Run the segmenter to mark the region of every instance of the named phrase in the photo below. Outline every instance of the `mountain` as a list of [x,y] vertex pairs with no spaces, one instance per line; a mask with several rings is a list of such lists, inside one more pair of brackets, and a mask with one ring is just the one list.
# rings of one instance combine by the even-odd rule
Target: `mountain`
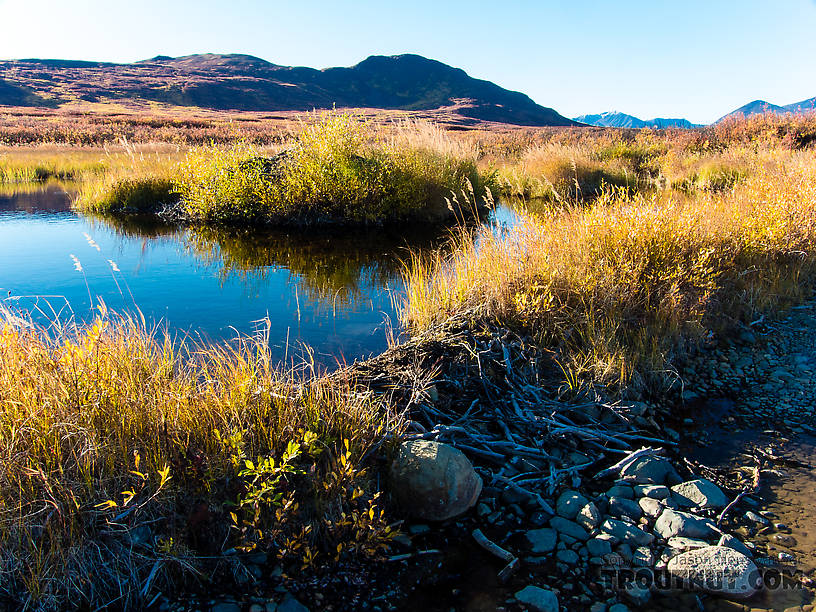
[[552,109],[540,106],[524,94],[507,90],[491,82],[470,77],[462,70],[418,55],[372,56],[351,67],[318,69],[277,65],[250,55],[201,54],[175,58],[160,56],[129,64],[59,60],[29,59],[0,61],[0,105],[59,106],[74,102],[156,103],[224,110],[281,111],[309,111],[316,108],[370,108],[404,110],[423,110],[447,108],[468,119],[532,126],[567,126],[576,124]]
[[720,118],[717,123],[728,118],[733,118],[746,117],[759,114],[773,113],[777,114],[792,113],[800,113],[813,112],[816,108],[816,98],[809,99],[782,106],[772,104],[763,100],[755,100],[735,110]]
[[816,109],[816,97],[814,97],[803,101],[787,105],[783,107],[787,112],[797,113],[801,113],[812,112]]
[[634,116],[615,111],[603,112],[605,113],[584,115],[575,118],[574,120],[578,122],[601,127],[636,128],[656,128],[660,129],[669,128],[681,128],[688,129],[701,126],[692,123],[685,119],[663,118],[658,118],[647,120],[642,120]]

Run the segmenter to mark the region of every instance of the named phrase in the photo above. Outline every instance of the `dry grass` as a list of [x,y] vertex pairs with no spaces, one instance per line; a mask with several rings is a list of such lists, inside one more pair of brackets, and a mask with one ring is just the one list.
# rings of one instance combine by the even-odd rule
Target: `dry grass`
[[744,166],[749,178],[729,191],[696,191],[689,195],[663,191],[650,196],[633,196],[609,190],[590,206],[553,207],[499,237],[486,230],[474,239],[464,234],[452,256],[413,262],[406,274],[408,290],[403,319],[413,328],[422,328],[462,309],[475,308],[485,317],[493,317],[534,331],[545,345],[560,349],[562,363],[575,377],[617,385],[651,386],[664,384],[674,356],[683,350],[683,344],[774,307],[802,297],[811,282],[816,253],[816,167],[812,155],[776,151],[758,154]]
[[359,464],[360,458],[385,436],[400,429],[400,419],[367,394],[352,391],[352,381],[315,379],[276,369],[265,338],[245,338],[231,346],[203,346],[173,340],[133,319],[110,317],[103,310],[92,326],[43,330],[5,310],[0,315],[0,535],[0,593],[19,606],[33,608],[94,607],[111,603],[118,607],[143,608],[159,591],[173,590],[205,568],[211,577],[242,571],[239,558],[222,556],[234,548],[267,550],[297,567],[323,563],[344,555],[375,555],[393,534],[382,520],[372,481]]

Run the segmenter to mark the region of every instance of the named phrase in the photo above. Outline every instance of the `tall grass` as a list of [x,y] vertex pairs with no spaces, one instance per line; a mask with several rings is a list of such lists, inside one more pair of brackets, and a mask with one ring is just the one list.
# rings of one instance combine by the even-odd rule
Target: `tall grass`
[[816,256],[816,164],[811,156],[777,151],[770,166],[766,156],[757,156],[747,167],[747,179],[728,192],[697,191],[689,195],[665,191],[646,197],[608,190],[592,205],[552,208],[499,236],[486,230],[474,239],[465,233],[452,256],[415,260],[406,273],[408,290],[403,320],[414,329],[422,328],[453,313],[469,309],[531,331],[542,343],[560,350],[562,363],[585,380],[642,388],[665,384],[665,374],[685,343],[752,317],[755,313],[801,297],[812,281]]
[[41,182],[53,179],[60,180],[79,180],[103,173],[108,165],[104,152],[98,150],[85,150],[56,145],[44,147],[0,147],[0,183],[22,183]]
[[165,205],[174,204],[178,199],[173,178],[175,165],[184,154],[183,150],[177,147],[152,147],[127,145],[106,156],[107,165],[104,172],[88,178],[81,184],[74,204],[76,208],[95,213],[149,213],[158,211]]
[[228,576],[241,570],[240,557],[225,557],[237,549],[266,551],[296,568],[332,561],[340,556],[375,555],[394,534],[382,517],[374,482],[363,468],[360,458],[389,433],[400,429],[400,419],[371,396],[352,390],[353,381],[312,379],[276,369],[265,338],[245,338],[230,346],[206,346],[175,340],[132,319],[113,317],[102,311],[94,324],[80,328],[42,329],[6,310],[0,313],[0,513],[0,595],[20,607],[145,607],[158,592],[174,590],[204,571]]

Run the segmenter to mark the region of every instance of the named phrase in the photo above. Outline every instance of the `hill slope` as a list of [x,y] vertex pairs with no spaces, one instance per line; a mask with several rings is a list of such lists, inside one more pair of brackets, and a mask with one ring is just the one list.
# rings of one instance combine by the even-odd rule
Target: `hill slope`
[[150,102],[224,110],[282,111],[287,110],[307,111],[317,108],[376,108],[400,110],[423,110],[452,107],[462,116],[478,120],[537,126],[562,126],[576,124],[551,109],[540,106],[524,94],[504,89],[491,82],[472,78],[462,70],[416,55],[372,56],[352,67],[317,70],[312,68],[280,66],[249,55],[202,54],[176,58],[161,56],[131,64],[32,59],[0,61],[0,105],[42,105],[57,106],[76,101],[99,102]]

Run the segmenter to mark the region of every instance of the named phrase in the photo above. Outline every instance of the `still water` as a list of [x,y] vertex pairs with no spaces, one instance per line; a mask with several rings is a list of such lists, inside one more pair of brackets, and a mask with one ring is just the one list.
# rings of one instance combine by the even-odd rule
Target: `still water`
[[278,358],[299,354],[302,346],[312,347],[316,361],[328,365],[377,353],[386,348],[389,325],[399,334],[398,305],[402,298],[401,267],[410,250],[421,252],[441,246],[448,236],[444,230],[430,231],[376,229],[338,233],[268,231],[251,233],[178,228],[144,221],[115,221],[74,213],[70,207],[70,196],[59,184],[32,191],[0,193],[0,298],[5,304],[27,310],[36,318],[86,319],[101,299],[111,311],[142,313],[149,324],[165,325],[173,334],[189,334],[209,341],[222,341],[255,331],[260,320],[269,319],[271,344]]

